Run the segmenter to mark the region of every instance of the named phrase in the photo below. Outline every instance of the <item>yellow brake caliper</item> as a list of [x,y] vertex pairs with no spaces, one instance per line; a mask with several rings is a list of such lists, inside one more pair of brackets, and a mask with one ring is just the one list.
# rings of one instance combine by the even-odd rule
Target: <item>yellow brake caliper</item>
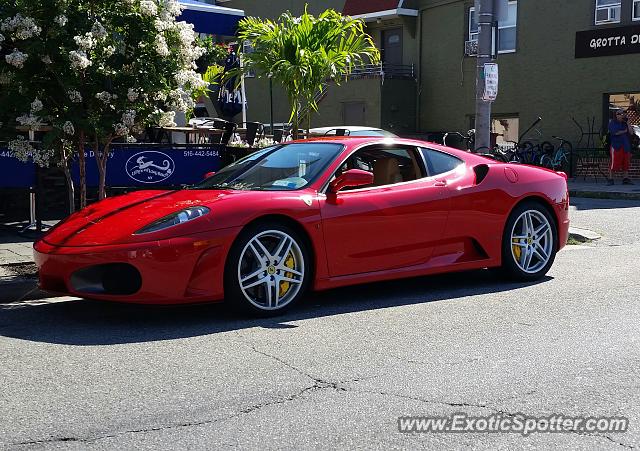
[[[280,284],[280,290],[279,297],[283,297],[289,290],[291,285],[290,282],[282,281]],[[292,269],[294,268],[295,262],[291,251],[285,261],[285,266]],[[293,274],[289,272],[285,272],[285,277],[292,278]]]
[[521,247],[515,244],[515,243],[519,243],[521,241],[518,239],[513,239],[512,242],[513,253],[517,260],[519,260],[521,256]]

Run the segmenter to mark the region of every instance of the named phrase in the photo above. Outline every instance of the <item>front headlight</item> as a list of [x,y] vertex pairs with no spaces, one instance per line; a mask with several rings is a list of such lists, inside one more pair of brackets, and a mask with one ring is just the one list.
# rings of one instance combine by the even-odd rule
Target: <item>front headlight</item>
[[169,215],[162,218],[154,222],[135,232],[136,235],[144,234],[158,231],[184,223],[203,216],[210,212],[209,208],[202,206],[195,207],[191,207]]

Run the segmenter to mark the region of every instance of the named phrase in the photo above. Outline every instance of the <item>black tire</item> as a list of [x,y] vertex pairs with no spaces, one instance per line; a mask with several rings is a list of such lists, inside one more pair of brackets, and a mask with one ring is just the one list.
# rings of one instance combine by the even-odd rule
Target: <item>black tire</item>
[[[514,209],[506,222],[502,240],[502,271],[504,275],[513,280],[522,281],[533,281],[538,280],[544,277],[553,264],[558,248],[558,233],[556,220],[546,207],[540,202],[532,200],[520,203]],[[528,272],[522,269],[516,261],[515,251],[512,242],[512,233],[517,220],[526,212],[531,212],[533,211],[545,217],[550,227],[552,240],[550,244],[550,252],[548,255],[548,261],[535,272]]]
[[[300,301],[307,289],[313,273],[313,263],[307,240],[295,229],[283,223],[269,221],[255,224],[244,229],[236,239],[228,254],[225,266],[224,282],[225,294],[225,303],[234,311],[239,313],[262,317],[269,317],[283,314]],[[249,242],[261,234],[270,231],[280,232],[289,236],[297,245],[300,252],[297,259],[302,259],[303,272],[302,281],[297,292],[286,304],[281,307],[270,309],[260,307],[249,300],[240,286],[239,271],[240,259]],[[280,289],[280,283],[278,280],[276,290]]]

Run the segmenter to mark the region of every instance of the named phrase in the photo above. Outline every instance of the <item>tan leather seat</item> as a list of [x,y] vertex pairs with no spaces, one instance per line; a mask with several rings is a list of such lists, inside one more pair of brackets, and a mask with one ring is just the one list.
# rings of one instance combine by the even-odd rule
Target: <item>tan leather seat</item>
[[378,186],[402,182],[403,180],[398,162],[395,158],[386,158],[377,160],[374,164],[374,185]]

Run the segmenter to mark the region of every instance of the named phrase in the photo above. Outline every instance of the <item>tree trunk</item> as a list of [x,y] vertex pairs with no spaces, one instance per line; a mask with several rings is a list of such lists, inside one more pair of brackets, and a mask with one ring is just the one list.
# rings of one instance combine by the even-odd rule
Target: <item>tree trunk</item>
[[308,107],[307,118],[307,129],[306,138],[308,139],[310,138],[311,122],[311,113],[312,115],[311,109],[312,108]]
[[75,211],[75,188],[72,176],[71,169],[72,159],[63,151],[63,169],[65,176],[65,180],[67,188],[68,199],[69,205],[69,214],[73,214]]
[[79,136],[78,149],[79,171],[80,199],[80,209],[86,208],[87,203],[87,195],[86,172],[85,142],[85,135],[83,131],[80,131]]
[[112,138],[108,138],[105,145],[100,153],[100,148],[97,135],[95,137],[94,151],[97,164],[99,177],[98,192],[98,200],[102,200],[106,198],[106,179],[107,163],[109,158],[110,146]]

